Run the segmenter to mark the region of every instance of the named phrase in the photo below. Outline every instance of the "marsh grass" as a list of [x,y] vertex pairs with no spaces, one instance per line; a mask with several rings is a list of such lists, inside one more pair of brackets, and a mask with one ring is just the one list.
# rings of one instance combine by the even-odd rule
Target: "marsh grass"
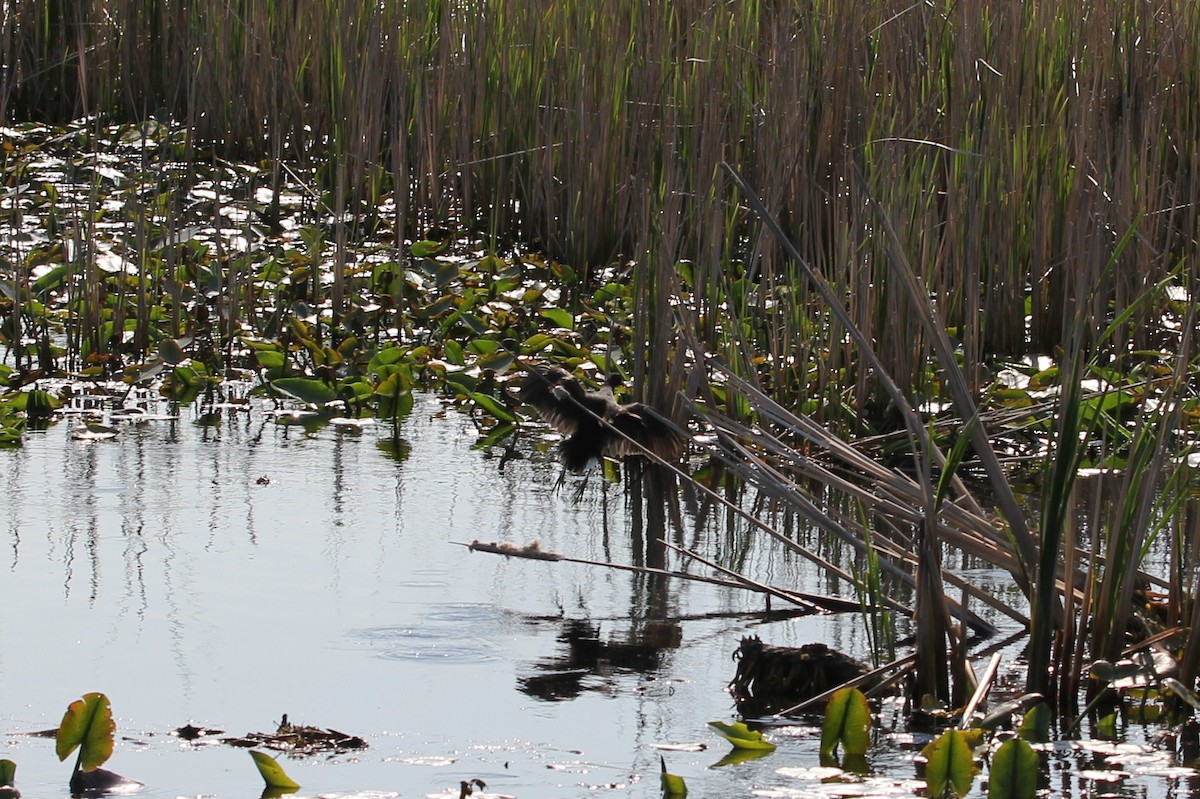
[[[901,386],[932,395],[940,390],[925,366],[926,337],[913,331],[911,301],[884,269],[893,248],[864,200],[883,210],[961,348],[968,384],[981,388],[991,356],[1064,344],[1063,320],[1116,313],[1195,250],[1200,90],[1200,14],[1192,3],[1143,4],[1098,0],[1068,14],[1055,5],[874,3],[852,9],[836,3],[612,3],[419,2],[383,4],[354,0],[212,4],[112,0],[7,4],[1,21],[0,118],[66,120],[92,114],[127,120],[165,114],[191,130],[193,152],[265,159],[273,187],[284,160],[312,170],[315,188],[339,220],[336,264],[344,265],[342,237],[363,234],[381,197],[392,196],[396,240],[414,239],[428,221],[453,217],[500,242],[531,242],[587,277],[609,262],[631,258],[641,279],[638,339],[657,371],[668,364],[669,298],[678,286],[677,263],[689,263],[703,339],[734,362],[767,352],[772,389],[819,400],[824,412],[837,415],[839,387],[857,385],[851,401],[861,420],[887,401],[853,351],[839,346],[836,324],[814,345],[807,284],[747,213],[718,165],[733,163],[759,192],[807,261],[847,295],[851,313]],[[1137,241],[1086,298],[1073,289],[1132,226]],[[1153,307],[1126,323],[1115,342],[1135,348],[1154,345]],[[339,278],[330,290],[340,310],[345,287]]]

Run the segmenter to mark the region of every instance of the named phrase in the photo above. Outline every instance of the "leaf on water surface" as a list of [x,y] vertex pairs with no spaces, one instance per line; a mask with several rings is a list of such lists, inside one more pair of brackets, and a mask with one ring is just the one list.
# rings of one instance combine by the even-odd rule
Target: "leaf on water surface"
[[865,695],[857,688],[850,687],[838,690],[830,699],[826,707],[825,717],[822,729],[820,752],[822,756],[830,756],[840,744],[845,754],[860,756],[865,754],[869,748],[871,716],[869,707]]
[[276,759],[265,753],[252,749],[249,753],[265,782],[268,789],[275,789],[285,793],[292,792],[299,789],[300,785],[292,780],[281,767]]
[[427,240],[414,241],[410,248],[413,256],[420,258],[425,258],[439,254],[447,249],[450,243],[449,238],[443,241]]
[[162,361],[171,366],[177,366],[189,358],[183,348],[192,343],[190,338],[177,339],[165,338],[159,343],[158,354]]
[[118,433],[117,429],[99,423],[91,422],[87,422],[76,426],[72,432],[72,438],[75,440],[95,441],[112,439],[116,437]]
[[1045,698],[1039,693],[1028,693],[995,706],[987,716],[977,725],[984,730],[991,731],[1010,722],[1014,713],[1025,711],[1041,701]]
[[1018,730],[1019,735],[1027,741],[1040,742],[1046,742],[1050,741],[1052,714],[1050,709],[1044,702],[1039,701],[1030,708],[1024,715]]
[[573,314],[568,310],[560,308],[548,308],[540,311],[540,315],[549,321],[557,327],[567,329],[574,329],[575,321]]
[[79,768],[85,772],[97,769],[113,754],[115,723],[112,718],[111,709],[108,698],[102,693],[92,692],[71,703],[64,715],[59,727],[56,742],[56,753],[61,762],[80,747]]
[[926,745],[920,754],[926,759],[925,776],[928,793],[930,797],[943,797],[949,788],[959,797],[965,796],[970,789],[975,775],[977,771],[968,737],[963,730],[950,729]]
[[[223,734],[223,730],[211,728],[200,727],[189,723],[175,729],[169,733],[185,741],[193,741],[205,737]],[[264,480],[260,476],[259,481]]]
[[72,775],[69,782],[69,787],[73,796],[126,795],[136,793],[145,787],[143,783],[125,777],[119,774],[100,768],[89,771],[76,770]]
[[338,398],[336,391],[321,380],[306,378],[282,378],[271,382],[272,389],[310,405],[324,405]]
[[486,394],[477,392],[472,392],[469,396],[472,401],[478,406],[499,420],[505,422],[511,422],[515,420],[514,415],[492,397]]
[[660,754],[661,770],[661,779],[662,795],[668,799],[674,799],[687,796],[687,790],[685,782],[682,777],[668,773],[664,758]]
[[988,799],[1033,799],[1037,793],[1037,782],[1040,764],[1038,756],[1028,742],[1019,738],[1011,738],[1003,743],[993,756],[988,776]]
[[741,749],[770,751],[776,749],[776,745],[766,740],[760,731],[750,730],[742,721],[731,724],[715,721],[707,724],[715,733],[724,738],[737,748]]

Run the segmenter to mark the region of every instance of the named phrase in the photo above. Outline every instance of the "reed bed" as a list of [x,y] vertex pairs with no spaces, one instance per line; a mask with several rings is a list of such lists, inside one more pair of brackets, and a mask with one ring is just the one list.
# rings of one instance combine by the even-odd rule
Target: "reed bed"
[[[4,3],[0,24],[0,118],[64,121],[88,115],[131,121],[158,115],[180,121],[192,132],[194,153],[263,158],[276,182],[281,161],[311,168],[351,235],[372,225],[379,198],[394,196],[394,235],[413,239],[428,219],[452,218],[487,233],[498,247],[518,241],[572,264],[584,276],[613,261],[632,260],[647,291],[637,338],[666,366],[670,298],[685,273],[704,340],[746,373],[763,372],[775,390],[828,402],[840,386],[857,385],[856,410],[880,410],[887,400],[851,350],[813,341],[811,293],[771,236],[765,236],[718,165],[730,162],[754,185],[804,257],[845,295],[854,319],[902,387],[932,396],[941,390],[927,363],[928,339],[914,328],[911,303],[885,266],[899,251],[912,261],[961,348],[967,380],[985,386],[992,356],[1048,350],[1066,341],[1066,321],[1085,313],[1099,329],[1184,259],[1195,257],[1200,166],[1200,13],[1192,3],[1097,0],[1081,5],[904,3],[643,2],[567,3],[322,0],[212,3],[136,1]],[[1113,340],[1114,356],[1160,344],[1155,307],[1130,317]],[[1118,240],[1133,235],[1115,268],[1100,274]],[[751,357],[765,354],[770,367],[750,369]]]

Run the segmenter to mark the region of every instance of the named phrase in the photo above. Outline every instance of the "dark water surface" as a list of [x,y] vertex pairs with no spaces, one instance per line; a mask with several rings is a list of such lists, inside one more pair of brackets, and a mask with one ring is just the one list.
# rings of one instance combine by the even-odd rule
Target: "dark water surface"
[[[488,794],[530,799],[603,796],[658,797],[660,753],[696,796],[811,797],[912,794],[919,788],[911,761],[922,740],[881,731],[866,782],[824,784],[817,765],[818,729],[794,725],[770,731],[780,749],[751,763],[714,767],[730,750],[704,723],[734,718],[725,688],[736,666],[729,658],[746,633],[783,646],[819,641],[864,658],[868,644],[856,614],[759,623],[760,600],[745,592],[566,563],[535,562],[471,552],[450,542],[478,540],[540,545],[573,557],[629,563],[646,556],[625,491],[593,479],[579,500],[553,489],[558,466],[540,452],[501,465],[498,455],[471,448],[479,435],[469,420],[425,396],[402,429],[410,454],[399,461],[385,453],[386,427],[326,426],[311,432],[273,422],[260,410],[222,410],[215,423],[189,408],[181,418],[122,423],[112,441],[74,441],[71,419],[27,437],[23,449],[0,451],[0,494],[6,503],[0,535],[0,756],[17,762],[17,784],[26,799],[66,796],[71,763],[58,763],[52,740],[21,734],[56,726],[68,703],[87,691],[105,691],[116,714],[118,745],[108,768],[146,783],[140,797],[257,797],[263,785],[247,752],[214,740],[198,747],[170,735],[188,721],[233,735],[273,731],[280,718],[361,736],[370,746],[361,752],[282,759],[303,796],[457,796],[460,780],[483,779]],[[1053,746],[1048,790],[1056,795],[1193,796],[1191,770],[1176,770],[1161,748],[1122,735],[1116,741]],[[685,513],[672,539],[763,579],[811,591],[830,591],[820,576],[765,540]],[[598,630],[604,646],[567,653],[569,635]],[[1020,666],[1007,657],[1000,676],[1019,682]],[[969,575],[974,582],[1006,581],[986,571]],[[648,637],[660,642],[657,650],[628,646]],[[529,429],[521,447],[528,455],[538,433]],[[708,572],[670,555],[670,566]],[[661,751],[660,744],[706,747]]]

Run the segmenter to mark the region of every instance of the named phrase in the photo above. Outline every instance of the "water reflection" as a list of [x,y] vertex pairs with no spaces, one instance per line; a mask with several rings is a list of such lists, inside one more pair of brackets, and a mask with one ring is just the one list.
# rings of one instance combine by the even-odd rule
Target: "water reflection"
[[[72,441],[69,422],[28,434],[23,449],[0,452],[0,490],[10,503],[0,534],[0,605],[6,613],[0,660],[0,727],[6,732],[54,727],[68,702],[84,691],[104,690],[115,704],[119,732],[144,744],[119,743],[114,767],[147,783],[146,799],[172,799],[177,795],[239,796],[258,787],[244,754],[219,745],[180,751],[167,733],[190,721],[232,730],[264,730],[285,711],[299,721],[362,735],[370,747],[354,757],[306,763],[295,775],[308,795],[379,789],[424,796],[481,776],[492,790],[531,799],[594,796],[593,784],[623,784],[622,796],[657,797],[658,743],[681,742],[694,748],[667,753],[669,765],[701,795],[743,796],[754,786],[781,785],[778,768],[817,766],[812,728],[781,730],[777,754],[733,769],[708,769],[721,758],[704,722],[731,718],[732,654],[747,634],[782,647],[817,641],[866,660],[868,641],[860,617],[767,613],[763,598],[735,588],[568,562],[542,562],[469,551],[451,541],[539,542],[542,548],[582,560],[708,575],[712,571],[666,545],[681,547],[722,565],[789,588],[827,594],[837,586],[707,497],[691,495],[667,470],[624,468],[619,486],[593,476],[581,499],[553,489],[559,465],[524,439],[498,438],[484,451],[486,434],[433,398],[422,398],[394,441],[390,425],[308,427],[276,423],[261,409],[237,402],[113,422],[119,435],[110,441]],[[17,760],[26,796],[65,797],[65,773],[45,740],[11,735],[1,756]],[[849,554],[765,504],[754,509],[798,541],[849,567]],[[912,751],[898,746],[878,753],[873,768],[907,779]],[[712,483],[738,504],[747,500],[712,474]],[[1136,776],[1119,791],[1135,796]],[[976,585],[993,577],[971,573]]]
[[558,701],[577,698],[584,690],[606,690],[609,686],[607,680],[615,671],[653,676],[660,670],[666,652],[679,647],[682,640],[682,629],[679,624],[666,621],[648,621],[631,630],[625,638],[601,637],[601,626],[585,620],[564,620],[557,635],[558,651],[529,665],[517,681],[519,689],[530,696],[547,701]]

